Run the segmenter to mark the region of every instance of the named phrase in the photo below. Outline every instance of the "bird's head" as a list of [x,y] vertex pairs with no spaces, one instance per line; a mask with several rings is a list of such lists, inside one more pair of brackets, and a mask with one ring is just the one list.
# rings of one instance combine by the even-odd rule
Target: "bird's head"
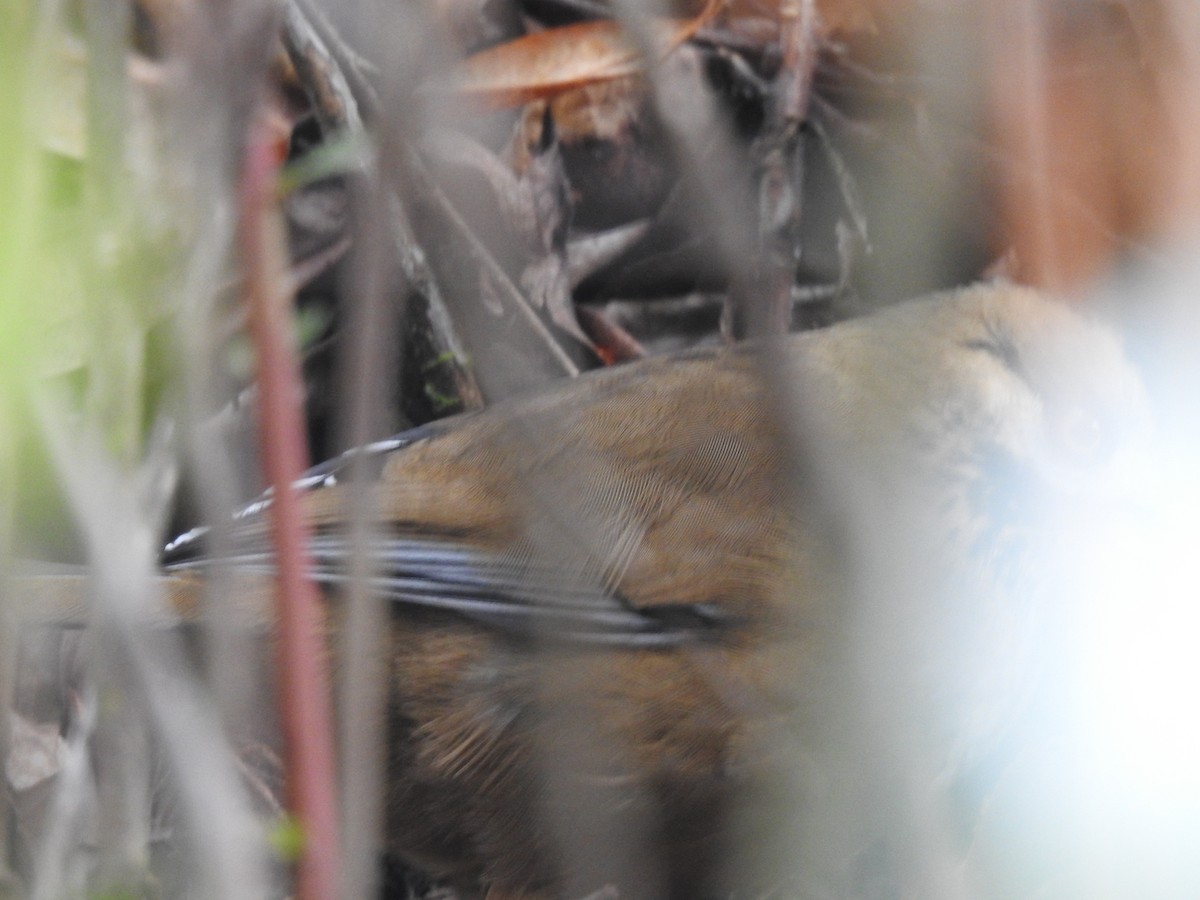
[[1148,425],[1142,381],[1126,357],[1114,330],[1036,292],[1009,285],[982,285],[903,305],[840,328],[816,348],[816,354],[850,376],[831,388],[833,421],[826,430],[880,474],[880,489],[900,493],[915,483],[925,498],[932,481],[957,491],[986,482],[989,490],[1014,490],[1013,500],[1025,495],[1010,480],[1019,476],[1028,488],[1070,495],[1104,495],[1129,487],[1129,461],[1145,443]]
[[1007,285],[985,285],[900,306],[839,328],[815,345],[802,376],[824,382],[817,388],[833,398],[819,420],[823,469],[840,495],[854,547],[856,592],[867,598],[865,658],[885,677],[898,668],[912,673],[921,691],[935,698],[930,709],[954,735],[958,753],[973,756],[1011,722],[1044,665],[1060,570],[1059,555],[1074,522],[1118,514],[1136,493],[1149,427],[1141,378],[1125,356],[1115,330],[1039,293]]

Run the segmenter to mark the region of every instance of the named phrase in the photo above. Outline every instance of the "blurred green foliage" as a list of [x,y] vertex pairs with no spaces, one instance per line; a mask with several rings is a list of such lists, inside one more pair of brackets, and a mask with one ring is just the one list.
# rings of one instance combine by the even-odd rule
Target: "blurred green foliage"
[[280,860],[289,863],[293,863],[299,859],[304,850],[306,839],[302,824],[293,817],[285,816],[276,823],[268,832],[268,843]]
[[[159,414],[172,374],[164,324],[169,313],[168,284],[180,258],[170,210],[163,210],[152,154],[131,152],[130,136],[152,134],[152,122],[95,121],[97,109],[129,109],[123,46],[118,66],[95,67],[47,13],[57,5],[11,0],[0,36],[0,221],[0,548],[56,556],[71,551],[71,528],[40,429],[47,403],[77,426],[101,435],[115,462],[129,471],[139,464],[148,427]],[[88,150],[88,144],[116,148],[106,155]],[[95,141],[106,129],[112,141]]]

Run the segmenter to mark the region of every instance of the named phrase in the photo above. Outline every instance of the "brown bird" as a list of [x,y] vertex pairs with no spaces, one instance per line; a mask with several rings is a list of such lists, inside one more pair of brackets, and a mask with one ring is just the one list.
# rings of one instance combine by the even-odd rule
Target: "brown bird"
[[[363,450],[372,465],[383,529],[373,546],[380,592],[392,605],[386,799],[388,847],[430,873],[492,898],[577,897],[611,884],[625,897],[752,896],[753,879],[777,880],[793,852],[804,897],[854,866],[824,859],[824,845],[851,860],[878,838],[861,827],[873,801],[859,793],[844,824],[827,815],[840,784],[859,778],[863,735],[916,734],[935,771],[958,770],[986,752],[1016,712],[1037,669],[1039,618],[1050,598],[1038,539],[1058,498],[1102,493],[1142,415],[1139,382],[1109,330],[1027,290],[997,284],[942,294],[779,343],[774,354],[745,347],[687,353],[590,375],[522,400],[427,427]],[[348,556],[346,457],[319,468],[304,483],[318,577],[335,594]],[[235,567],[270,574],[262,503],[237,518]],[[203,560],[200,540],[190,536],[169,546],[165,564],[178,577],[172,597],[190,610]]]

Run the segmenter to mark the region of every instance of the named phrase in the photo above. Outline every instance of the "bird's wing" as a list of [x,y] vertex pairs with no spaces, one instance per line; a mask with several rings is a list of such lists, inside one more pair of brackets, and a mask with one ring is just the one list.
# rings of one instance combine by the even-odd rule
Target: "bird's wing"
[[[332,587],[346,583],[351,549],[344,524],[355,516],[351,476],[365,478],[371,491],[373,586],[400,608],[448,610],[502,630],[593,643],[669,645],[722,634],[771,590],[776,567],[779,495],[773,482],[777,460],[750,365],[732,356],[719,368],[709,353],[676,360],[645,378],[627,378],[618,373],[572,382],[535,398],[448,420],[356,450],[314,469],[300,480],[302,505],[317,534],[312,546],[315,579]],[[237,514],[231,562],[244,571],[265,572],[273,568],[265,516],[269,495]],[[203,541],[194,533],[169,544],[164,563],[176,569],[203,566]]]
[[[534,563],[516,547],[500,553],[472,540],[444,534],[397,534],[384,524],[363,548],[371,563],[368,586],[400,610],[438,610],[457,614],[505,632],[550,640],[629,646],[669,646],[714,636],[727,618],[709,604],[673,604],[645,609],[634,607],[618,590],[582,576],[568,577],[554,566]],[[425,426],[347,452],[308,471],[296,484],[310,501],[341,507],[351,472],[377,484],[393,455],[446,433],[471,416]],[[220,561],[238,574],[269,575],[274,573],[274,559],[263,517],[272,500],[269,493],[236,513],[233,540],[236,549]],[[351,540],[336,529],[322,526],[318,516],[318,532],[310,543],[313,579],[330,589],[344,587],[350,580]],[[215,564],[206,554],[208,528],[199,528],[175,538],[164,550],[164,565],[169,573],[201,572]]]
[[[377,537],[363,546],[373,569],[365,584],[397,609],[446,611],[503,631],[552,641],[625,646],[669,646],[715,637],[721,627],[731,624],[712,606],[701,604],[635,609],[616,593],[562,578],[558,572],[494,554],[466,544],[439,538]],[[318,535],[311,540],[312,579],[332,589],[348,585],[351,540],[339,535]],[[264,541],[259,540],[220,561],[242,575],[271,575],[274,571],[274,556]],[[215,564],[211,559],[200,556],[169,562],[168,571],[178,573],[200,571]]]

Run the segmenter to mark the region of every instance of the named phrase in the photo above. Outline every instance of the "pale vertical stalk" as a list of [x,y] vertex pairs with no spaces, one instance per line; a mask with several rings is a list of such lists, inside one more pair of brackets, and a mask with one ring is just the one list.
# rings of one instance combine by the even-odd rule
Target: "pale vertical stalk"
[[46,830],[36,851],[29,893],[30,900],[59,900],[64,897],[83,894],[85,886],[85,879],[78,850],[79,836],[78,831],[85,816],[85,795],[89,788],[89,740],[95,727],[96,707],[94,691],[90,691],[80,704],[74,727],[67,736],[66,749],[55,781]]
[[993,17],[1011,21],[1011,25],[994,29],[996,37],[1009,36],[1009,40],[994,40],[999,54],[991,60],[993,80],[1013,78],[1018,83],[1014,89],[995,89],[994,97],[999,97],[1002,111],[1008,112],[1003,125],[1013,131],[1013,139],[1028,167],[1022,187],[1027,196],[1024,206],[1030,211],[1031,220],[1018,223],[1029,231],[1034,258],[1028,261],[1034,282],[1049,288],[1063,287],[1064,274],[1059,244],[1055,231],[1052,193],[1055,188],[1051,177],[1047,85],[1048,50],[1045,17],[1041,0],[1018,0],[1013,3],[994,4]]
[[[347,610],[338,652],[343,663],[339,705],[343,793],[343,868],[340,897],[371,897],[376,894],[387,781],[384,764],[389,616],[386,603],[368,583],[378,568],[368,552],[382,514],[361,457],[352,462],[349,474],[349,585],[345,599]],[[395,365],[385,366],[386,342],[398,331],[397,310],[388,302],[404,288],[396,283],[396,266],[390,262],[391,242],[387,240],[389,199],[379,187],[372,167],[369,184],[362,184],[358,193],[361,226],[355,239],[356,257],[350,283],[351,303],[341,375],[344,445],[355,447],[381,436],[386,417],[385,392]]]
[[[11,613],[8,605],[11,581],[8,533],[0,537],[0,711],[0,759],[8,760],[12,749],[10,719],[6,711],[14,709],[19,624]],[[9,861],[13,859],[10,837],[11,828],[0,828],[0,889],[13,878]],[[11,822],[13,811],[10,790],[0,788],[0,822]],[[0,462],[0,472],[5,466]]]
[[[121,296],[122,286],[116,283],[105,258],[126,236],[119,199],[130,190],[130,180],[124,164],[129,120],[126,75],[126,40],[131,20],[129,6],[86,0],[83,10],[87,36],[87,207],[92,243],[87,285],[94,298],[88,305],[97,333],[109,337],[108,354],[139,354],[142,348],[128,338],[137,327],[118,312],[119,302],[104,302]],[[148,872],[151,805],[149,774],[151,768],[143,712],[126,686],[130,681],[117,652],[117,640],[102,626],[90,631],[90,668],[101,696],[107,698],[98,711],[93,744],[96,763],[97,817],[105,825],[97,831],[98,854],[97,881],[102,890],[127,888],[138,883]],[[137,422],[130,405],[141,400],[125,381],[102,377],[105,366],[92,366],[100,407],[109,411],[111,422]],[[117,361],[120,374],[141,364],[135,357]],[[127,450],[128,431],[121,429],[122,449]]]
[[112,677],[101,689],[122,691],[122,700],[145,712],[145,718],[163,749],[179,793],[182,821],[191,853],[189,895],[206,900],[236,900],[262,897],[265,891],[264,842],[240,788],[234,761],[217,721],[184,663],[187,653],[176,637],[151,627],[164,603],[156,573],[156,537],[139,507],[140,492],[108,457],[96,432],[68,419],[52,395],[42,395],[37,406],[42,433],[84,538],[92,577],[90,620],[98,635],[97,649],[119,663],[108,670]]
[[1171,50],[1179,56],[1173,67],[1166,73],[1167,101],[1176,132],[1175,137],[1178,156],[1174,157],[1176,165],[1168,180],[1173,186],[1168,193],[1174,207],[1168,210],[1168,226],[1181,229],[1190,240],[1200,225],[1200,7],[1192,0],[1165,0],[1167,16],[1171,24],[1171,33],[1178,37]]
[[[180,360],[179,412],[182,448],[200,520],[208,526],[206,553],[218,562],[231,554],[230,518],[238,503],[248,499],[239,488],[239,472],[249,468],[243,460],[231,461],[230,451],[208,419],[234,394],[215,331],[220,284],[229,277],[234,218],[233,203],[239,152],[250,112],[261,101],[275,18],[268,3],[251,0],[224,8],[220,4],[178,5],[171,15],[157,23],[174,76],[169,81],[163,124],[165,151],[173,163],[163,179],[165,192],[177,198],[183,242],[188,251],[171,286],[173,341]],[[208,676],[223,722],[231,734],[246,733],[261,716],[261,699],[245,690],[253,677],[254,642],[236,615],[237,594],[226,566],[209,566],[205,585],[203,633]]]

